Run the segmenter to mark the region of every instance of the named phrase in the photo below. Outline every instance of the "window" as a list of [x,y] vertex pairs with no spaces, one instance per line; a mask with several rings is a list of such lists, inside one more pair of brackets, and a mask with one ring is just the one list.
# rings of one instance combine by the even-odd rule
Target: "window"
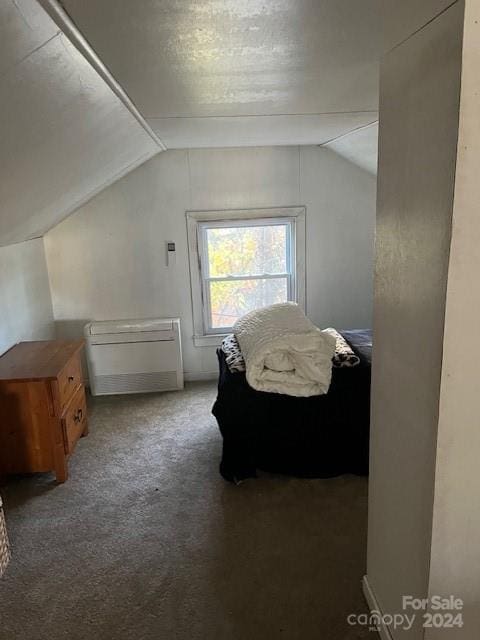
[[249,211],[187,212],[192,283],[192,296],[194,307],[195,343],[199,345],[217,343],[220,335],[228,333],[236,320],[249,311],[275,303],[289,301],[297,301],[303,304],[304,274],[304,208],[286,208],[280,209]]
[[235,321],[249,311],[275,303],[295,299],[294,281],[295,271],[292,252],[293,223],[291,219],[259,219],[261,220],[210,222],[200,223],[198,231],[205,327],[207,333],[223,333],[231,328]]

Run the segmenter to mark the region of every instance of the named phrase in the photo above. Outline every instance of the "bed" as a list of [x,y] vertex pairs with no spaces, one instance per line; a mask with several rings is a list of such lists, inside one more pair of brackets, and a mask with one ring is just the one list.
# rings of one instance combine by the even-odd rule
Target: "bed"
[[307,478],[326,478],[348,473],[363,475],[368,474],[369,429],[370,415],[370,386],[372,335],[370,330],[353,330],[340,332],[361,360],[357,366],[350,368],[333,368],[331,384],[327,394],[305,398],[256,391],[249,386],[244,373],[229,371],[223,350],[218,349],[219,373],[218,394],[212,410],[223,438],[223,447],[220,471],[225,480],[237,482],[256,476],[258,470]]

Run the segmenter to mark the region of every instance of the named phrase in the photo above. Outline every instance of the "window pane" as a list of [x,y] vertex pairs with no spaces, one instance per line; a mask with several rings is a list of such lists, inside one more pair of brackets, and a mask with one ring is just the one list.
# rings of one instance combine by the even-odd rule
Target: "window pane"
[[287,224],[280,225],[209,228],[206,233],[209,269],[210,277],[217,277],[287,273]]
[[218,281],[210,282],[211,318],[211,328],[231,327],[242,315],[252,310],[276,303],[286,302],[288,297],[287,278],[276,278],[274,279],[242,280],[234,281]]

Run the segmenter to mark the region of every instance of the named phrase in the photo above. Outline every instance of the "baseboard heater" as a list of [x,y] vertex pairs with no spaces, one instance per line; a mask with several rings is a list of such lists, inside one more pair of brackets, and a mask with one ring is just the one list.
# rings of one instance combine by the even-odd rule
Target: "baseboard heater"
[[96,321],[86,324],[84,331],[87,347],[87,358],[91,393],[96,396],[101,395],[139,393],[182,389],[184,385],[180,330],[180,320],[176,318],[155,318],[157,319]]

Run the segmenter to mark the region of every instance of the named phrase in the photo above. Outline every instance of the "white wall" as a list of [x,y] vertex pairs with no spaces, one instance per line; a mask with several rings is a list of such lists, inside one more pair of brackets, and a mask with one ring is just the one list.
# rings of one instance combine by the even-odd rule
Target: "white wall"
[[455,0],[400,0],[382,0],[383,18],[382,33],[384,50],[388,51],[401,42],[407,39],[410,35],[419,30],[455,2]]
[[43,239],[37,239],[0,248],[0,355],[16,343],[23,340],[50,339],[54,337],[54,324],[48,278],[45,259]]
[[[369,586],[383,612],[389,614],[402,613],[402,595],[425,598],[429,595],[461,595],[445,571],[444,581],[430,582],[433,567],[432,544],[434,498],[444,470],[438,467],[437,446],[441,379],[449,373],[442,370],[447,283],[450,278],[449,266],[457,145],[462,57],[463,3],[459,1],[389,52],[382,61],[380,111],[374,322],[370,475],[367,577]],[[421,639],[427,636],[418,611],[412,630],[390,629],[393,638]],[[442,457],[449,457],[459,424],[450,423],[451,431],[443,439],[449,443]],[[454,349],[462,370],[461,346],[458,334]],[[469,317],[464,306],[460,316],[465,331]],[[439,557],[448,554],[448,549],[438,548]],[[453,637],[450,631],[442,630],[441,637]],[[472,365],[472,380],[479,378]],[[444,488],[441,504],[449,490]],[[453,568],[457,558],[450,557]]]
[[[182,320],[185,369],[189,376],[216,375],[215,349],[194,347],[186,233],[185,210],[307,205],[307,307],[311,319],[322,326],[332,324],[340,328],[371,326],[373,239],[375,208],[375,178],[329,151],[314,147],[274,147],[268,148],[216,149],[169,151],[154,158],[104,191],[47,234],[45,241],[54,312],[60,336],[80,335],[83,323],[90,319],[166,316],[180,316]],[[167,269],[165,262],[165,243],[169,239],[177,244],[177,264]]]
[[[480,0],[467,0],[465,4],[465,23],[460,117],[452,232],[447,293],[437,451],[432,550],[430,567],[430,594],[451,592],[464,600],[464,627],[451,630],[448,634],[449,639],[477,640],[480,634],[480,510],[478,506],[480,498],[480,475],[478,470],[480,455],[480,421],[478,415],[480,341],[473,339],[469,345],[467,359],[461,346],[470,332],[474,333],[480,317],[480,288],[477,284],[480,271],[480,218],[478,214],[480,191],[478,172],[480,153],[480,131],[478,125],[478,115],[480,108]],[[430,629],[426,635],[427,640],[446,638],[440,629]]]
[[307,206],[307,313],[318,326],[334,326],[340,328],[372,327],[374,233],[376,206],[376,178],[370,174],[328,150],[315,147],[301,147],[300,152],[300,204]]

